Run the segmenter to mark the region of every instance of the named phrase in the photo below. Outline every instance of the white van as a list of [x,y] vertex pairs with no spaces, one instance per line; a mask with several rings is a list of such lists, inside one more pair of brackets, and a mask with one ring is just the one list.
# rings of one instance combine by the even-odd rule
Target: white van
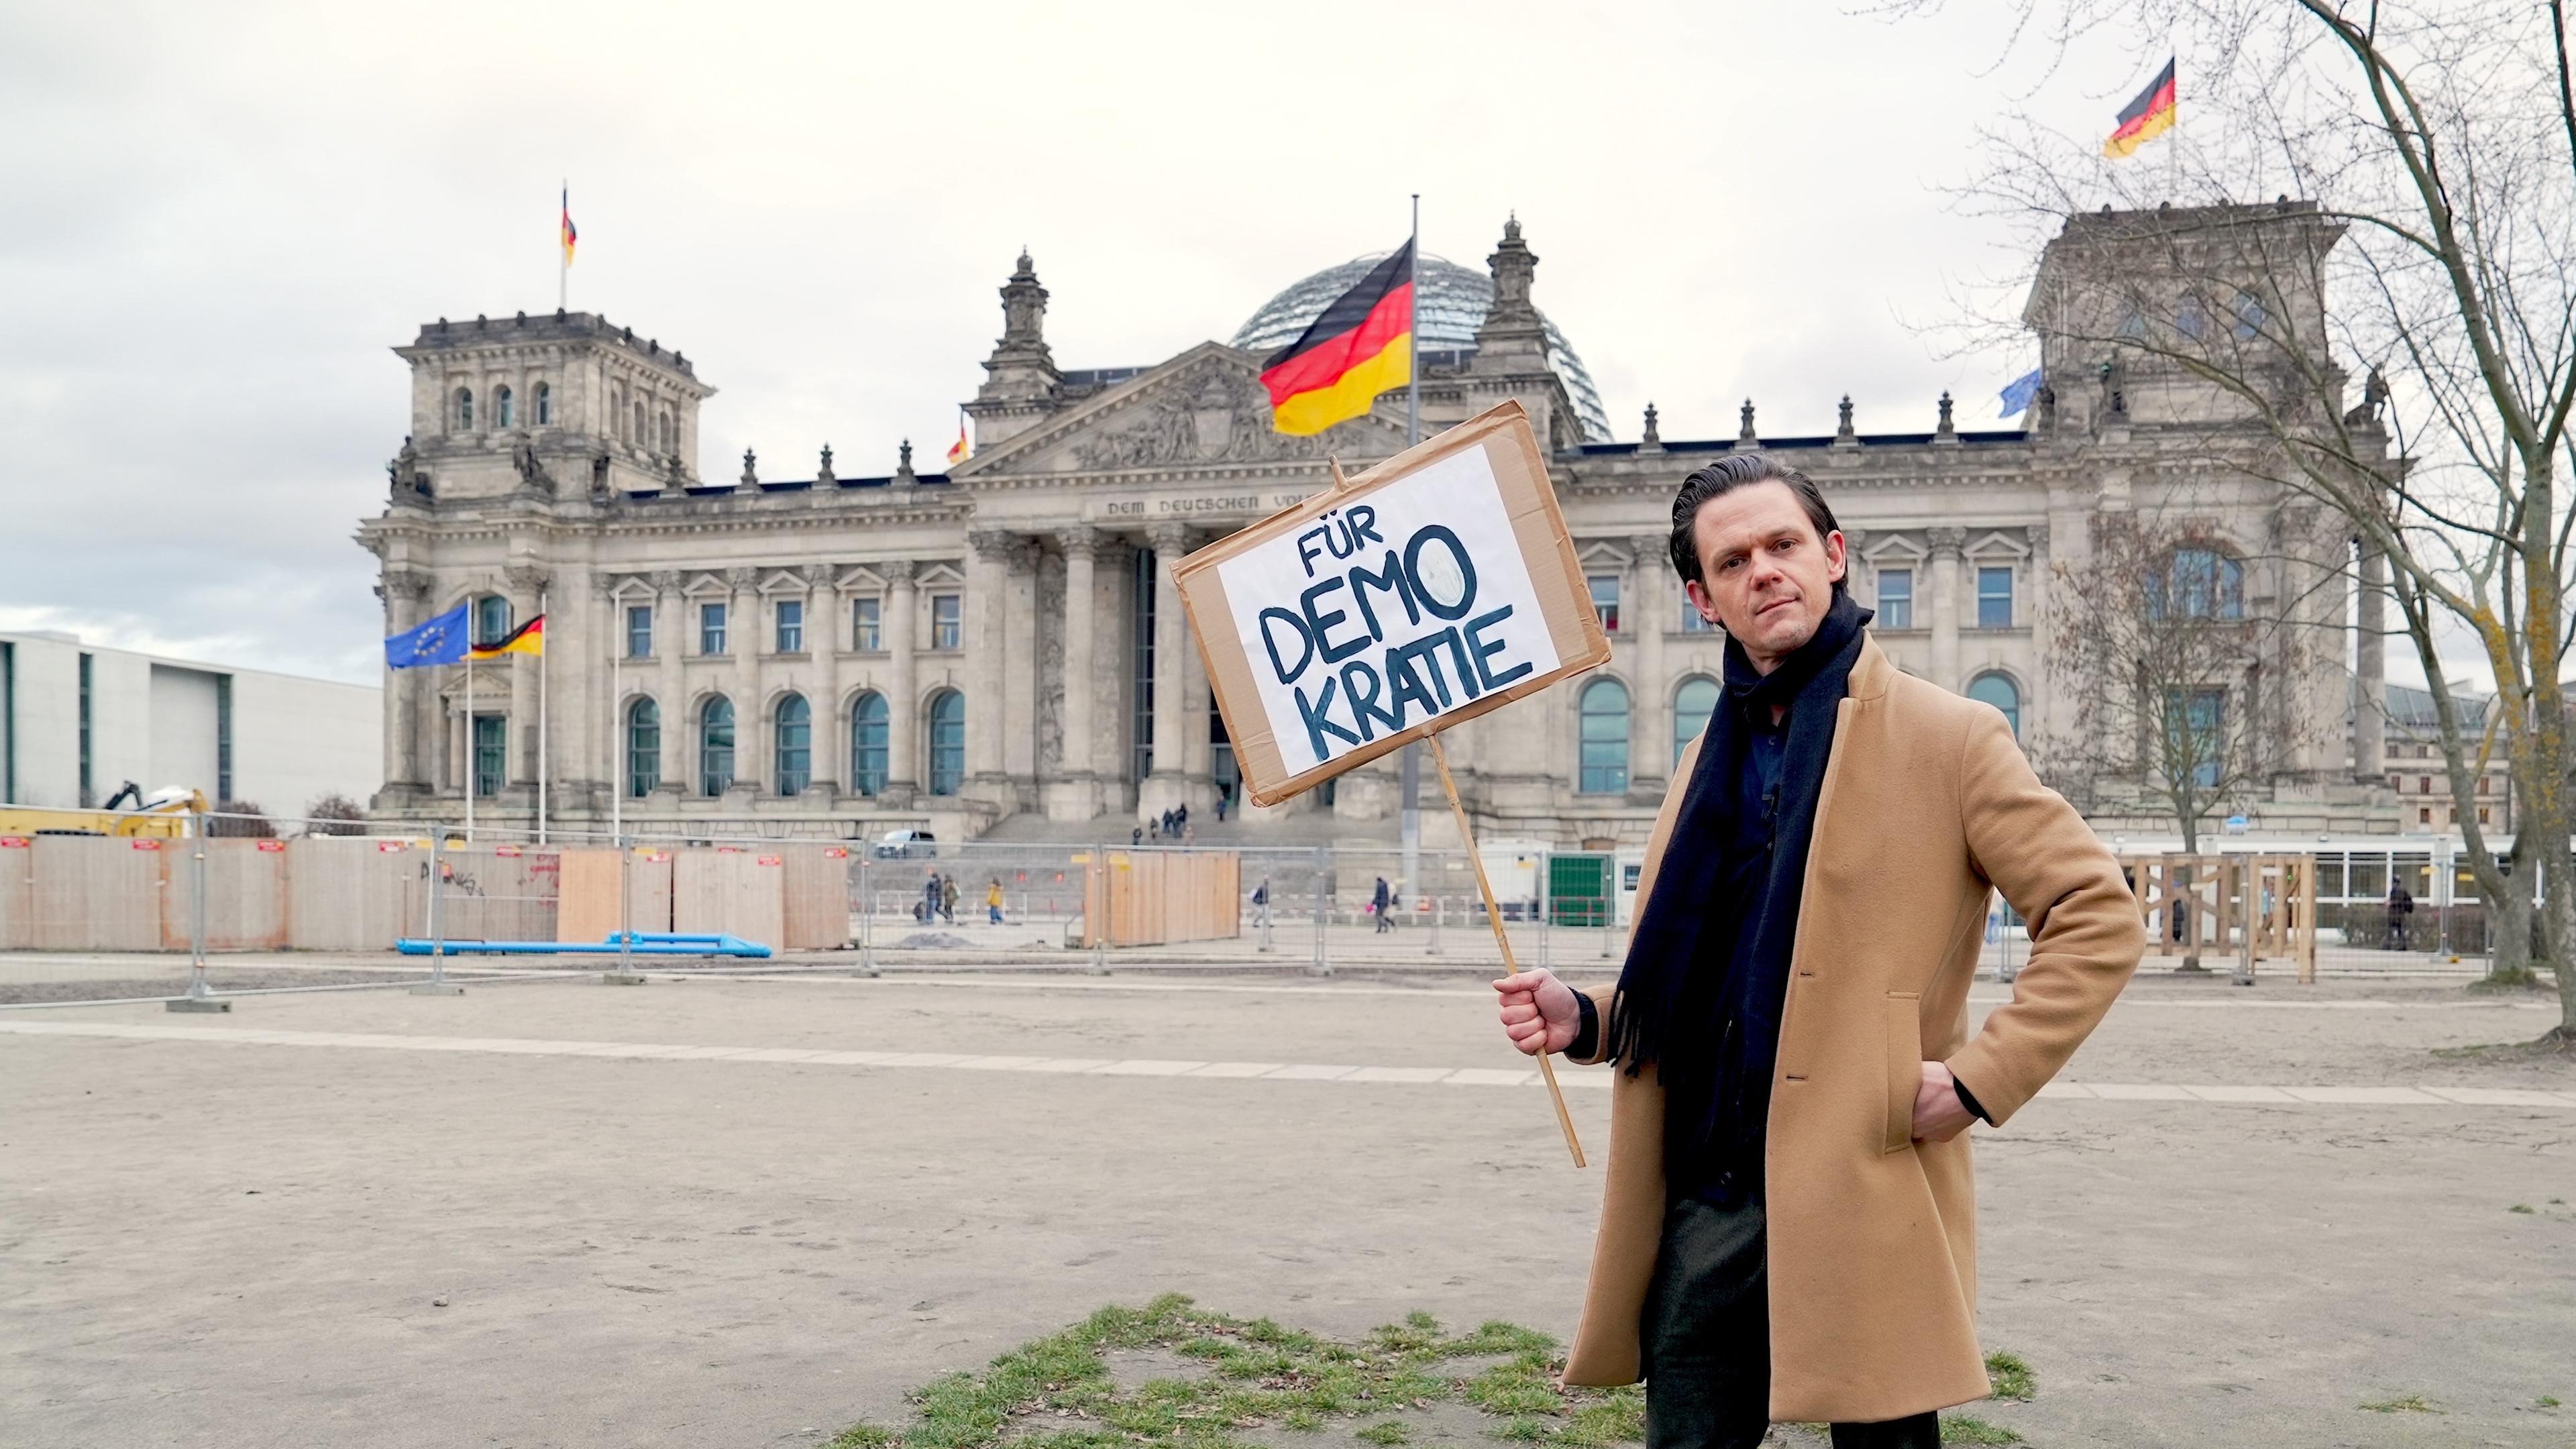
[[926,830],[902,828],[887,831],[874,843],[873,854],[878,859],[932,858],[938,855],[934,833]]

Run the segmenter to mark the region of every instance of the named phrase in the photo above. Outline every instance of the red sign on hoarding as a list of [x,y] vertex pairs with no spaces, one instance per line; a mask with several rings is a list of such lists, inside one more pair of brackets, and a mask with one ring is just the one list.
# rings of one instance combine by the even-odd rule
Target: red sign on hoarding
[[158,851],[161,847],[161,843],[158,839],[142,838],[136,838],[131,841],[131,847],[136,850],[145,851]]
[[775,867],[783,864],[782,857],[773,855],[758,856],[757,864],[765,867]]
[[22,836],[0,836],[0,848],[30,848],[30,839]]
[[823,855],[827,858],[839,859],[846,858],[848,853],[846,849],[838,846],[828,846],[823,849]]
[[283,840],[263,839],[256,842],[257,849],[264,853],[281,853],[287,848]]

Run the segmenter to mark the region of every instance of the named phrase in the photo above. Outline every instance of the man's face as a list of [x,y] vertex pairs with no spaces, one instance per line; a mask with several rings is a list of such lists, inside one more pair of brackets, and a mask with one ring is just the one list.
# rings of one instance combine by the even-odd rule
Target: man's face
[[1845,577],[1844,539],[1838,531],[1821,539],[1789,486],[1776,479],[1741,486],[1701,505],[1693,522],[1693,537],[1703,577],[1686,585],[1689,596],[1703,618],[1725,630],[1764,674],[1813,637],[1831,603],[1833,585]]

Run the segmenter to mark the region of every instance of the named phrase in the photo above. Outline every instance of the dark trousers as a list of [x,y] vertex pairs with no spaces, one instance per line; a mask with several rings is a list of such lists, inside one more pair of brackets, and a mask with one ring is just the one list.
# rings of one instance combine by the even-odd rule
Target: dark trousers
[[[1769,1427],[1770,1352],[1764,1208],[1759,1203],[1725,1208],[1693,1199],[1669,1207],[1641,1324],[1647,1412],[1646,1449],[1751,1449],[1762,1441]],[[1875,1423],[1834,1423],[1830,1429],[1835,1449],[1937,1449],[1940,1439],[1936,1414],[1928,1411],[1899,1420]]]

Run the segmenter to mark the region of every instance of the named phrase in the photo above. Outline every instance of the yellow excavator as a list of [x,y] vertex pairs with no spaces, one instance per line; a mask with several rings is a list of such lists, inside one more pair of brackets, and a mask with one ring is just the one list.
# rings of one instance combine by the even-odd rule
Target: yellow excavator
[[133,782],[128,780],[102,807],[94,810],[57,809],[0,804],[0,836],[69,835],[177,839],[189,835],[192,817],[209,809],[203,793],[183,787],[166,787],[147,795]]

